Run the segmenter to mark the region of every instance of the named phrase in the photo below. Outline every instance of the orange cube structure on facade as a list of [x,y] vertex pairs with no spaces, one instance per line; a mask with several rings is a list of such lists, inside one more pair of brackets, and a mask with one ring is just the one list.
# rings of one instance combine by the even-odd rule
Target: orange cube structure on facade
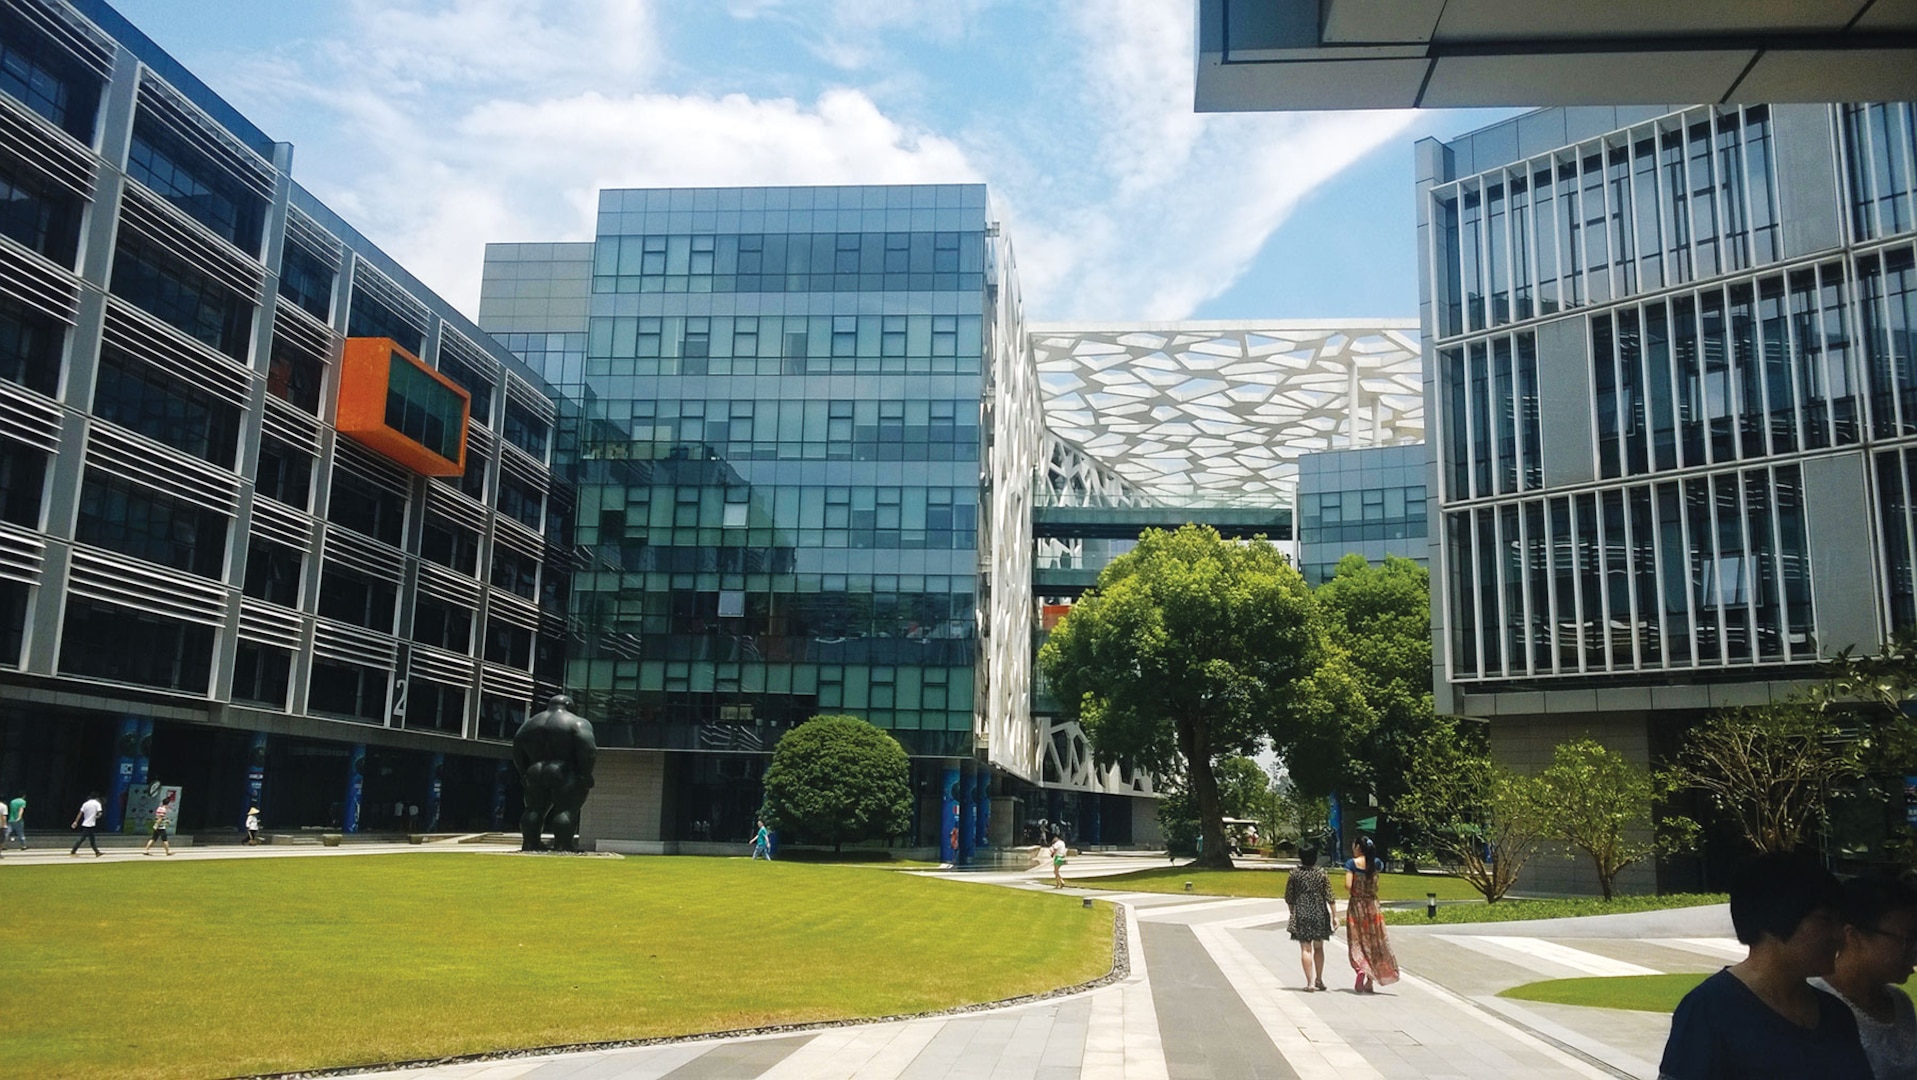
[[418,474],[429,476],[460,476],[465,470],[466,440],[471,394],[388,338],[355,337],[345,342],[339,390],[337,429],[364,446]]

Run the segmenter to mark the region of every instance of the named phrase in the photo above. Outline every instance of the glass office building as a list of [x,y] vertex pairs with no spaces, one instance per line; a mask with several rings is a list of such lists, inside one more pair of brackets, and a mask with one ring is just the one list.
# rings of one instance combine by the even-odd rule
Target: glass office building
[[[180,785],[179,829],[232,837],[253,804],[269,829],[485,829],[513,811],[505,743],[536,694],[557,690],[563,622],[544,613],[563,603],[565,561],[548,542],[570,506],[548,470],[554,403],[544,382],[291,179],[292,146],[271,140],[104,3],[10,0],[0,4],[0,493],[0,793],[25,795],[47,823],[95,789],[108,794],[110,826],[130,785]],[[380,386],[355,385],[341,361],[349,340],[377,351]],[[343,398],[371,403],[361,430],[349,438],[334,424]],[[410,358],[391,388],[385,358]]]
[[1434,445],[1434,597],[1440,710],[1491,717],[1494,749],[1518,764],[1538,764],[1559,739],[1589,731],[1646,761],[1703,709],[1771,699],[1841,649],[1874,650],[1890,631],[1917,622],[1912,548],[1917,426],[1910,424],[1917,278],[1913,268],[1913,108],[1899,104],[1544,109],[1451,141],[1418,144],[1427,395],[1442,424]]
[[605,758],[655,800],[633,805],[626,832],[681,844],[749,836],[767,751],[785,731],[818,713],[852,712],[893,733],[913,757],[922,794],[918,842],[949,839],[937,804],[959,784],[967,851],[985,832],[983,759],[1013,778],[1034,776],[1037,747],[1029,721],[1030,494],[1040,435],[1036,385],[1024,344],[1012,258],[979,184],[882,187],[616,190],[602,192],[593,243],[489,245],[480,323],[552,380],[566,399],[561,442],[579,497],[576,538],[581,554],[570,609],[577,641],[566,676],[605,747],[663,751]]
[[1390,446],[1343,449],[1303,455],[1297,459],[1297,566],[1309,584],[1317,586],[1334,576],[1338,562],[1348,554],[1357,554],[1376,564],[1389,555],[1404,557],[1428,566],[1428,527],[1425,444],[1418,442]]

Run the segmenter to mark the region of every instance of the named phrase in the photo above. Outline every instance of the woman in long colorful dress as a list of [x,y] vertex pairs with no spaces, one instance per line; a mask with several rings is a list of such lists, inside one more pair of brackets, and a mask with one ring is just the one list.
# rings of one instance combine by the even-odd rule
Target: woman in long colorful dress
[[1376,985],[1389,985],[1399,980],[1399,970],[1389,946],[1378,902],[1377,880],[1378,860],[1373,839],[1362,837],[1352,844],[1353,858],[1345,863],[1345,884],[1348,896],[1346,922],[1349,962],[1356,974],[1354,992],[1374,994]]

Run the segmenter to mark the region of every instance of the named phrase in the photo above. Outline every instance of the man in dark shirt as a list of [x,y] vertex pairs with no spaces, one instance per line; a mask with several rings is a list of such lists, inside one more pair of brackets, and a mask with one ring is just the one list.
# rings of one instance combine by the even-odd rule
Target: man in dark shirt
[[1709,977],[1679,1003],[1660,1066],[1662,1080],[1798,1080],[1814,1077],[1830,1080],[1871,1080],[1872,1074],[1850,1009],[1833,997],[1812,988],[1805,980],[1832,972],[1842,939],[1841,897],[1835,878],[1809,859],[1771,854],[1758,856],[1739,869],[1730,892],[1731,917],[1738,940],[1751,949],[1748,958]]

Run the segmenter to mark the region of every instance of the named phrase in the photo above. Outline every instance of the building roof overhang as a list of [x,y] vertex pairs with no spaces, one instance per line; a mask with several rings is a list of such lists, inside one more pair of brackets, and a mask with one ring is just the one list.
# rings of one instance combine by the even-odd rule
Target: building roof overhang
[[1732,104],[1917,99],[1917,0],[1617,0],[1545,3],[1519,0],[1198,0],[1196,107],[1199,112],[1651,104],[1678,101]]

